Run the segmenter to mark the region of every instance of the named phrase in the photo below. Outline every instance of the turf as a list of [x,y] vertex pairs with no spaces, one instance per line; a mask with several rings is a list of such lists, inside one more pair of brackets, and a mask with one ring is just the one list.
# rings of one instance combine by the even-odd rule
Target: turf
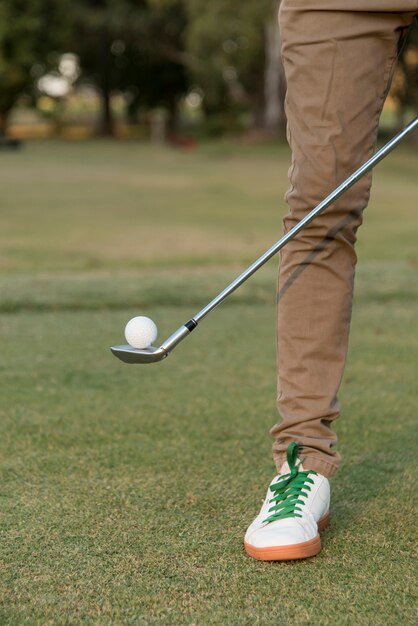
[[243,532],[257,511],[273,471],[268,430],[275,420],[274,260],[217,311],[164,363],[147,367],[126,367],[111,356],[107,346],[122,340],[123,323],[139,311],[154,317],[164,338],[197,310],[279,234],[289,154],[284,147],[213,144],[188,153],[131,144],[39,142],[30,144],[19,154],[1,154],[1,199],[0,364],[1,531],[0,623],[13,625],[286,624],[416,624],[414,568],[415,487],[417,476],[413,443],[416,439],[418,326],[418,254],[414,244],[418,233],[416,156],[408,147],[396,153],[376,170],[374,195],[360,234],[358,271],[350,354],[341,395],[344,412],[337,426],[344,462],[333,482],[332,525],[323,537],[323,552],[313,560],[283,564],[260,563],[247,558],[242,547]]

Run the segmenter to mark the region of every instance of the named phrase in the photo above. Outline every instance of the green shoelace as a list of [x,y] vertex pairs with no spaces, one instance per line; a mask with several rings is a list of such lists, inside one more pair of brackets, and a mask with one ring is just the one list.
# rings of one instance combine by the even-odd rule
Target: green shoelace
[[299,449],[297,442],[291,442],[287,449],[287,461],[290,469],[290,473],[282,475],[276,483],[270,486],[270,490],[273,492],[274,496],[269,502],[274,505],[269,509],[270,516],[266,518],[263,522],[271,522],[287,518],[296,517],[301,517],[299,504],[305,504],[301,497],[306,497],[311,488],[309,485],[315,483],[308,475],[317,475],[317,473],[311,470],[305,471],[299,471],[299,464],[297,464]]

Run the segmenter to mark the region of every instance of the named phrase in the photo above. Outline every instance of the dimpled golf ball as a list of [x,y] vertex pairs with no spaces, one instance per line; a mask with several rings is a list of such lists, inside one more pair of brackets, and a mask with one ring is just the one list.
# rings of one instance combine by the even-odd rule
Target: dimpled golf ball
[[157,326],[151,319],[145,316],[138,316],[131,319],[127,324],[125,328],[125,336],[128,343],[131,346],[138,349],[146,349],[157,339]]

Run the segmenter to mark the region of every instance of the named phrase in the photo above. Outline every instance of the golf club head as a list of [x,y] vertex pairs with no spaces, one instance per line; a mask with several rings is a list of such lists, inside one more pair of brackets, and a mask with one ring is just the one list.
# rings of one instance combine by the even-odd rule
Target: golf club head
[[114,355],[124,362],[130,364],[146,364],[160,361],[166,358],[171,351],[197,326],[197,322],[192,319],[182,326],[166,340],[163,343],[160,347],[150,346],[145,349],[136,349],[129,345],[114,346],[110,349]]
[[121,360],[126,363],[135,364],[146,364],[160,361],[168,356],[169,352],[163,349],[152,346],[146,349],[136,349],[129,345],[112,346],[111,349],[112,353]]

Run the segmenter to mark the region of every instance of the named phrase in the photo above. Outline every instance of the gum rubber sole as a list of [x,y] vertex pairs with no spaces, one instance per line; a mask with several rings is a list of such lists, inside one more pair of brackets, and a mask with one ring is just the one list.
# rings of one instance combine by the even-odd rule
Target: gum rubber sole
[[[276,561],[295,560],[302,559],[314,556],[320,552],[321,548],[321,540],[319,534],[313,539],[302,543],[283,546],[274,546],[262,548],[257,548],[245,542],[244,544],[247,554],[256,559],[266,561]],[[330,514],[328,513],[318,521],[318,531],[322,531],[328,526],[330,519]]]

